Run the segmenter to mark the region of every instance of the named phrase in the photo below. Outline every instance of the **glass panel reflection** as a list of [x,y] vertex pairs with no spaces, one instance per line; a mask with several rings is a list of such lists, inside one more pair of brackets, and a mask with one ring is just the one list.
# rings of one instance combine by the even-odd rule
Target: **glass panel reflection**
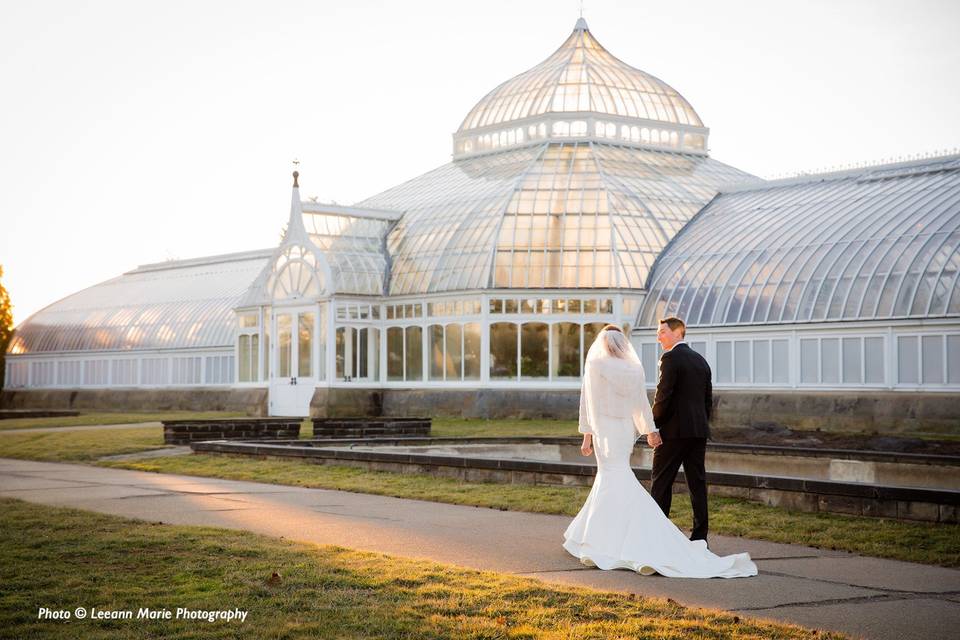
[[552,325],[553,334],[551,359],[552,365],[552,377],[557,378],[576,378],[580,376],[580,353],[581,325],[577,323],[569,323],[565,322]]
[[292,356],[291,345],[292,320],[290,314],[277,314],[278,346],[278,375],[284,378],[291,377],[291,360]]
[[422,343],[422,328],[418,326],[408,326],[406,329],[406,379],[418,381],[423,379],[423,371],[422,358],[423,354]]
[[490,378],[516,378],[518,370],[517,354],[518,327],[516,323],[502,322],[490,323],[489,331],[490,347]]
[[307,377],[312,376],[312,354],[313,338],[315,314],[313,312],[299,313],[298,357],[298,376]]
[[521,342],[520,374],[523,378],[540,377],[545,379],[548,375],[548,327],[546,323],[529,322],[522,325]]

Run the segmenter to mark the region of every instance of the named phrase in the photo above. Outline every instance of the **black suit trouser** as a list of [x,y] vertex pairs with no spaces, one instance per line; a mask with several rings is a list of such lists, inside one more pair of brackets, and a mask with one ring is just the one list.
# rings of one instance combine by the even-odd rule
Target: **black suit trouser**
[[685,478],[690,492],[693,514],[693,527],[690,540],[707,539],[708,523],[707,495],[705,469],[706,438],[680,438],[665,440],[654,449],[652,468],[652,483],[651,494],[665,515],[669,516],[671,507],[673,486],[681,463],[684,468]]

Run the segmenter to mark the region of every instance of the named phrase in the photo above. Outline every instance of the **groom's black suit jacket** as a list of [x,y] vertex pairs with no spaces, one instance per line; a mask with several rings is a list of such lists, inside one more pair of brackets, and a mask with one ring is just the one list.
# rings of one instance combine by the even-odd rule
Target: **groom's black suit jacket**
[[680,343],[661,355],[659,380],[652,409],[654,420],[663,440],[682,438],[710,438],[709,421],[712,411],[712,388],[710,367],[704,358],[685,343]]

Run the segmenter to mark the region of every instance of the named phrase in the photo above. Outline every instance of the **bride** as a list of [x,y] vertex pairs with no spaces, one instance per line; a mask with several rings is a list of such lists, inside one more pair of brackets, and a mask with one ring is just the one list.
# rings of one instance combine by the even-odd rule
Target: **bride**
[[632,345],[616,325],[607,325],[598,335],[587,353],[580,403],[579,431],[584,434],[582,453],[588,455],[594,450],[597,462],[597,471],[590,493],[581,509],[564,533],[563,547],[587,566],[595,566],[604,569],[626,568],[644,575],[656,573],[670,577],[706,578],[713,577],[733,578],[757,575],[758,571],[747,552],[719,557],[709,550],[704,540],[691,541],[664,513],[636,477],[630,466],[630,460],[636,439],[654,428],[653,414],[647,397],[643,367]]

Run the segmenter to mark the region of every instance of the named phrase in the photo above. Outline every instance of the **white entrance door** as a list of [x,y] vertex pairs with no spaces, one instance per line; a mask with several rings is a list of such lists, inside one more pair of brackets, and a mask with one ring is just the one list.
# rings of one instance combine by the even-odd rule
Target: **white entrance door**
[[309,416],[309,407],[317,382],[317,366],[315,354],[317,310],[310,308],[275,308],[272,315],[272,360],[270,384],[270,416]]

